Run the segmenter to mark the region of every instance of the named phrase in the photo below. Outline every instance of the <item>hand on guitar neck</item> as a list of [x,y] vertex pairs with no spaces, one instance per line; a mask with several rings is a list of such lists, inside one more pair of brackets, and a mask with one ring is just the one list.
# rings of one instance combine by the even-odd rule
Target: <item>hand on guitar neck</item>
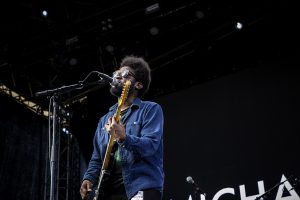
[[107,124],[105,126],[106,130],[109,134],[113,134],[113,137],[119,142],[121,142],[125,140],[126,136],[125,130],[125,126],[121,123],[121,120],[118,124],[116,121],[115,117],[110,117]]

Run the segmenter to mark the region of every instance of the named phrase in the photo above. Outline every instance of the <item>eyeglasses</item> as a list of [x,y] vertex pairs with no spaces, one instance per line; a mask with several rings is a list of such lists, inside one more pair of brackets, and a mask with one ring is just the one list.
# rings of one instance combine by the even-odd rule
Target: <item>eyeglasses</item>
[[116,77],[129,78],[127,77],[131,76],[136,79],[137,79],[135,75],[127,69],[125,70],[121,70],[123,71],[118,70],[114,72],[113,73],[112,77],[115,79]]

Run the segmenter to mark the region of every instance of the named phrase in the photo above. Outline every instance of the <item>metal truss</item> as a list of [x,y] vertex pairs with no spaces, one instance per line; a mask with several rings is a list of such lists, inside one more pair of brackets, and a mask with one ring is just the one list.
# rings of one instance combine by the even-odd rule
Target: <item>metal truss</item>
[[58,200],[80,200],[79,190],[80,186],[80,152],[78,143],[74,135],[69,133],[67,134],[62,134],[61,137],[60,149],[59,164],[58,190]]
[[[55,142],[58,150],[57,155],[58,159],[55,167],[57,168],[56,172],[55,183],[55,190],[53,199],[58,200],[80,200],[79,187],[80,189],[80,152],[79,145],[76,138],[69,130],[70,117],[69,113],[66,108],[59,107],[58,122],[56,129],[57,129],[57,134],[59,139]],[[51,199],[50,190],[50,186],[51,182],[50,178],[49,161],[50,160],[49,155],[50,150],[49,148],[46,158],[46,167],[44,191],[44,200]],[[54,129],[52,123],[49,122],[50,130]],[[50,120],[51,118],[51,112],[50,114]]]
[[46,118],[50,115],[49,114],[48,111],[44,110],[42,110],[41,106],[38,104],[28,100],[23,96],[7,87],[7,86],[1,83],[0,84],[0,92],[12,98],[19,103],[25,106],[29,109],[37,114],[42,116]]

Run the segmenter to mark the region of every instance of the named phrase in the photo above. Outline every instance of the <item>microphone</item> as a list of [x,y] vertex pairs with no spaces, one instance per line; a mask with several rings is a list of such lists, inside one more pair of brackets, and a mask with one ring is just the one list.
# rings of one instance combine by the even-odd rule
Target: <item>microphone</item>
[[113,78],[109,76],[106,74],[99,72],[97,72],[98,76],[102,79],[103,79],[108,82],[111,83],[113,82]]
[[196,183],[195,182],[191,176],[190,176],[186,177],[187,184],[188,183],[189,183],[195,186],[196,192],[200,192],[200,194],[204,194],[202,195],[206,196],[206,193],[202,190],[200,188],[198,184]]
[[186,177],[186,181],[191,184],[195,184],[195,183],[192,177],[191,176],[187,176],[189,177]]

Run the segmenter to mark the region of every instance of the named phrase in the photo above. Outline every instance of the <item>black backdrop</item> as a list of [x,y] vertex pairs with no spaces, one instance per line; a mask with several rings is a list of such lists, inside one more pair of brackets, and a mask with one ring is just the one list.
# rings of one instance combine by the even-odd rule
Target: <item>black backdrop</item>
[[13,101],[7,97],[0,94],[0,199],[4,199],[11,200],[9,199],[35,200],[39,200],[43,199],[43,192],[45,181],[45,170],[47,147],[47,120],[43,119],[17,102]]
[[[162,105],[165,115],[165,171],[166,175],[165,192],[165,199],[188,199],[189,194],[194,190],[193,186],[185,182],[186,176],[192,176],[194,179],[207,194],[206,199],[212,199],[217,192],[224,188],[233,188],[235,193],[222,195],[219,199],[223,200],[227,199],[236,200],[242,199],[239,186],[245,187],[247,197],[260,194],[258,188],[258,181],[263,181],[265,192],[281,181],[282,175],[289,176],[300,177],[299,137],[299,80],[297,70],[292,70],[286,67],[276,68],[274,63],[269,63],[262,67],[251,68],[235,74],[205,83],[195,87],[163,97],[157,100]],[[277,189],[269,195],[270,199],[275,199]],[[296,199],[294,194],[286,193],[287,198]]]

